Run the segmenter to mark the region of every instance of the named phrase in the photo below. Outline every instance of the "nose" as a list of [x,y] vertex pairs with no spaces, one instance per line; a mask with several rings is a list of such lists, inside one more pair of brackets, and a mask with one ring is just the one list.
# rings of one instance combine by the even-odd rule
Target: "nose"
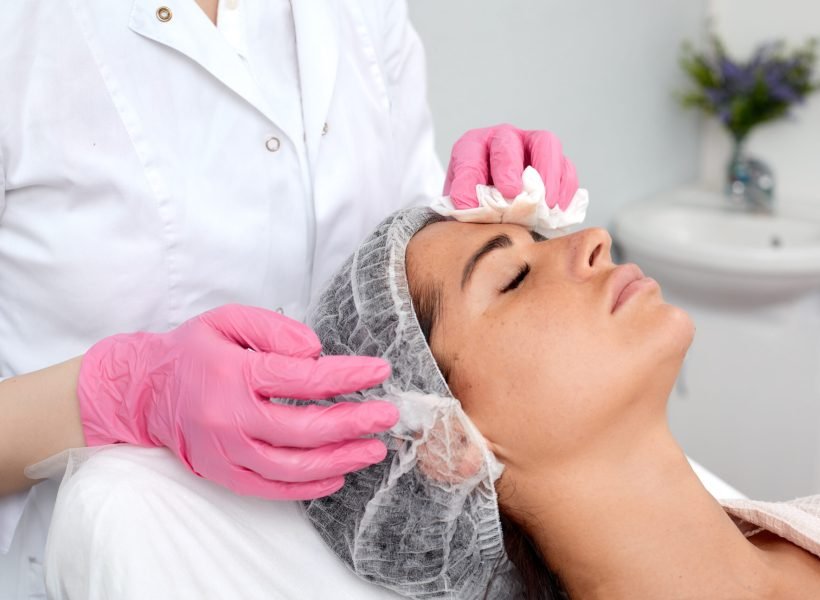
[[585,278],[603,269],[610,268],[613,263],[611,255],[612,239],[608,231],[600,227],[594,227],[585,229],[567,237],[574,238],[571,242],[573,252],[571,256],[572,268],[580,278]]

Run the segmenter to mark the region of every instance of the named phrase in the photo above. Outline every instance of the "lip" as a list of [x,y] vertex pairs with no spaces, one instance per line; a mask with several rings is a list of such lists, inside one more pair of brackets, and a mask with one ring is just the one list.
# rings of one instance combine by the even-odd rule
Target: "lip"
[[616,309],[620,306],[625,298],[622,301],[622,296],[626,289],[634,282],[646,278],[641,269],[635,263],[628,263],[615,268],[610,276],[610,291],[611,307],[610,312],[614,313]]

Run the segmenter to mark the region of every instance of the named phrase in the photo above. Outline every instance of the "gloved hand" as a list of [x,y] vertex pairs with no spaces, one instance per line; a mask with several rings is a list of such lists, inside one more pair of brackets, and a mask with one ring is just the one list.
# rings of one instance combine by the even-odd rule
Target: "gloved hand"
[[387,452],[381,440],[358,438],[392,427],[398,420],[398,410],[391,404],[379,401],[338,403],[329,407],[271,404],[269,397],[308,399],[326,398],[378,385],[390,375],[390,365],[381,359],[351,356],[320,357],[321,343],[309,327],[269,310],[229,304],[194,317],[170,332],[122,334],[106,338],[92,347],[82,359],[78,388],[82,423],[87,445],[123,442],[146,446],[167,446],[195,473],[239,493],[273,499],[310,499],[332,494],[344,484],[344,474],[381,461]]
[[505,198],[514,199],[522,190],[522,174],[525,167],[531,165],[539,172],[546,186],[546,201],[549,208],[557,206],[564,211],[570,203],[578,187],[577,175],[573,164],[563,155],[561,143],[553,133],[544,130],[524,131],[508,124],[468,131],[454,144],[443,191],[445,196],[449,195],[455,208],[460,209],[477,207],[476,184],[494,185]]

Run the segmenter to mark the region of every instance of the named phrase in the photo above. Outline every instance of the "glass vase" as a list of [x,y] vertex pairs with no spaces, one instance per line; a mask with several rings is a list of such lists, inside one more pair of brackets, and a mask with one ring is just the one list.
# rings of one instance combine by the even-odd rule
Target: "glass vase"
[[725,192],[728,199],[735,205],[741,205],[745,203],[746,190],[749,180],[748,158],[745,156],[744,147],[745,137],[732,136],[733,144],[730,159],[726,171],[726,177]]
[[727,167],[725,191],[730,204],[735,207],[750,211],[771,213],[775,210],[774,187],[774,175],[771,168],[765,163],[757,159],[749,157],[745,152],[744,145],[745,137],[733,136],[733,147],[731,157]]

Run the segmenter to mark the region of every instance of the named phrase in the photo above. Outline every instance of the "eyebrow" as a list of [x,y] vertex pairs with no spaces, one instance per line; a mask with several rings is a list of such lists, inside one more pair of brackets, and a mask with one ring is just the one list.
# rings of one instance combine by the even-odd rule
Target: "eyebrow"
[[[466,264],[462,275],[461,288],[463,289],[468,281],[480,260],[494,250],[510,247],[513,243],[510,237],[505,234],[500,234],[490,239],[475,252],[470,258]],[[544,236],[533,231],[528,231],[534,243],[545,241],[549,239]]]
[[513,245],[511,238],[505,234],[499,234],[490,239],[486,242],[470,257],[465,266],[462,274],[461,287],[463,289],[467,283],[480,260],[486,256],[491,252],[495,250],[509,247]]

